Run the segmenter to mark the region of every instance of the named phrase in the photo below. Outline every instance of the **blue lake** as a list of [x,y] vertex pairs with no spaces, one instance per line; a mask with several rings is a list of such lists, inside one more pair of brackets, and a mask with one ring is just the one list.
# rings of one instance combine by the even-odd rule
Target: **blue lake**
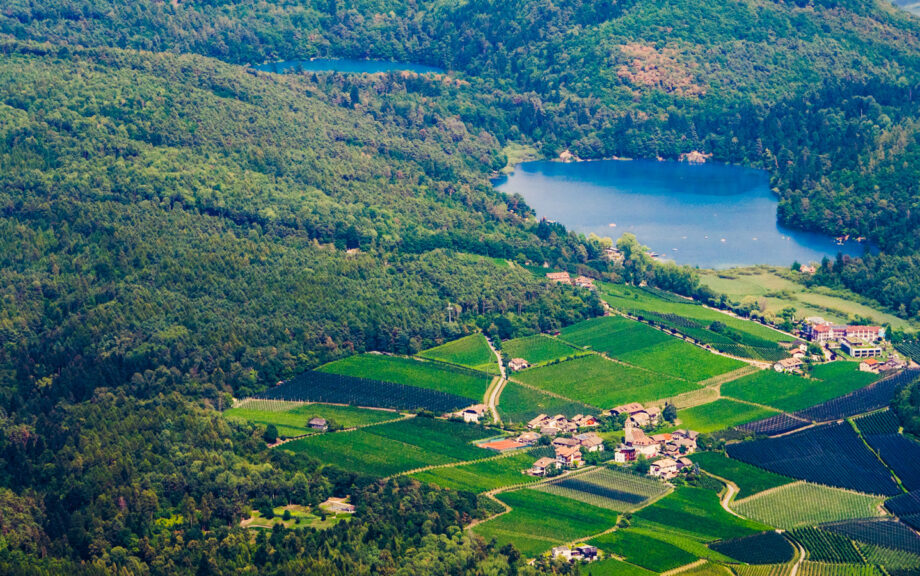
[[265,64],[254,66],[254,68],[263,71],[279,73],[304,71],[309,72],[371,73],[398,71],[408,71],[420,74],[433,73],[443,73],[444,69],[418,64],[373,60],[329,59],[314,59],[312,60],[296,60]]
[[556,221],[575,231],[617,238],[626,232],[634,233],[640,242],[664,257],[678,263],[710,268],[723,268],[761,264],[790,266],[795,260],[804,263],[836,256],[838,252],[856,256],[863,254],[863,245],[852,241],[839,246],[834,239],[824,235],[790,230],[779,225],[776,219],[777,199],[770,189],[766,172],[741,167],[709,163],[701,165],[673,162],[605,160],[601,161],[566,163],[543,161],[520,164],[511,175],[495,181],[498,189],[509,194],[520,193],[539,216]]

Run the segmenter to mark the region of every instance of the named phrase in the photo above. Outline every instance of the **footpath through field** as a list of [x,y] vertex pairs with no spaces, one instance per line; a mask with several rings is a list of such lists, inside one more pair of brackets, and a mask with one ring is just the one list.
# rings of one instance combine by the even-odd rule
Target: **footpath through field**
[[487,337],[486,340],[492,352],[496,357],[500,371],[500,377],[490,385],[486,392],[486,402],[492,415],[493,421],[496,425],[501,425],[501,419],[497,409],[500,400],[500,396],[507,382],[506,369],[503,363],[501,356],[495,348],[491,340]]

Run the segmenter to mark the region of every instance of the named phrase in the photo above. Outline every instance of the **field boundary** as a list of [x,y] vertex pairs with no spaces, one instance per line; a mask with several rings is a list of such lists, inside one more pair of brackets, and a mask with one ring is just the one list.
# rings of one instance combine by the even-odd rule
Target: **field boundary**
[[691,570],[700,566],[704,565],[709,562],[707,559],[701,558],[696,561],[679,567],[661,573],[660,576],[672,576]]

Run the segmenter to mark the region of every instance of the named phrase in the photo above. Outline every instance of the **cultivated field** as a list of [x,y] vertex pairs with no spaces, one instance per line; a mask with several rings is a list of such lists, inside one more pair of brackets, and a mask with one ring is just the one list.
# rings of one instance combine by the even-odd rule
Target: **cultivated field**
[[768,531],[756,535],[711,543],[710,547],[738,561],[748,564],[780,564],[788,562],[794,559],[796,553],[795,549],[786,538],[774,531]]
[[478,401],[482,399],[491,380],[490,376],[467,369],[450,367],[438,363],[377,354],[364,354],[352,356],[323,366],[318,370],[324,372],[384,381],[413,386],[458,395]]
[[920,488],[920,443],[914,440],[899,434],[867,435],[866,440],[898,477],[908,490],[914,490]]
[[488,541],[494,537],[500,546],[511,543],[526,557],[535,556],[556,545],[599,533],[613,526],[617,517],[616,512],[552,494],[527,489],[503,493],[496,497],[512,508],[511,512],[477,525],[473,530]]
[[854,422],[863,435],[897,434],[900,430],[900,423],[898,418],[892,410],[888,409],[859,417],[854,419]]
[[789,530],[801,527],[813,526],[822,523],[849,519],[871,517],[879,514],[877,508],[881,501],[879,497],[803,482],[799,482],[772,489],[734,502],[731,507],[740,514],[772,526]]
[[476,333],[421,352],[418,356],[430,359],[458,365],[495,375],[500,373],[497,359],[490,348],[486,339],[482,334]]
[[645,569],[623,561],[613,558],[606,559],[592,563],[589,570],[590,576],[654,576],[655,573]]
[[474,446],[470,442],[490,436],[494,433],[474,426],[434,419],[418,417],[394,423],[368,427],[355,431],[310,436],[284,445],[283,449],[307,454],[324,462],[351,471],[371,476],[386,476],[430,465],[444,464],[487,457],[495,453]]
[[867,565],[829,564],[805,561],[801,566],[798,574],[802,576],[882,576],[882,574],[875,566]]
[[524,358],[532,366],[552,361],[571,357],[583,353],[583,352],[558,339],[542,334],[532,335],[502,342],[502,352],[511,358]]
[[527,384],[562,395],[589,404],[606,408],[629,402],[647,402],[676,395],[697,388],[694,384],[614,362],[597,355],[591,355],[560,363],[529,370],[516,374],[515,378]]
[[690,456],[691,460],[699,464],[703,470],[735,483],[739,488],[739,498],[750,496],[759,492],[787,484],[792,483],[793,479],[766,471],[741,461],[728,458],[721,453],[711,452],[699,452]]
[[390,411],[365,409],[349,406],[339,406],[320,404],[305,404],[293,402],[280,402],[268,400],[248,400],[243,407],[229,409],[223,412],[223,416],[231,420],[251,422],[260,426],[275,425],[281,437],[293,437],[313,433],[306,423],[313,417],[321,417],[341,428],[348,428],[377,423],[398,418],[399,414]]
[[505,386],[499,399],[498,410],[503,422],[507,424],[524,423],[542,413],[551,415],[560,414],[571,417],[577,414],[597,414],[599,409],[582,403],[562,399],[541,391],[537,390],[509,381]]
[[862,557],[852,541],[848,538],[836,533],[816,528],[799,528],[788,534],[805,549],[809,560],[820,562],[843,563],[862,563]]
[[540,479],[521,473],[530,467],[537,458],[528,451],[517,453],[511,456],[452,467],[438,468],[413,474],[412,477],[420,481],[434,484],[444,488],[480,493],[502,487],[534,482]]
[[589,542],[608,554],[613,554],[624,559],[629,562],[655,572],[664,572],[696,561],[697,557],[673,545],[646,535],[636,533],[629,529],[622,529],[601,536]]
[[765,418],[775,415],[777,412],[760,407],[729,399],[723,398],[710,403],[679,411],[678,416],[681,427],[697,431],[701,433],[707,433]]
[[908,369],[890,376],[883,378],[843,396],[829,400],[815,406],[798,411],[794,415],[801,418],[817,422],[826,422],[869,412],[883,408],[890,404],[897,390],[917,379],[920,374],[920,370],[914,369]]
[[607,468],[601,468],[566,478],[533,488],[537,490],[547,492],[607,509],[624,512],[638,508],[650,499],[663,495],[669,490],[668,485],[649,477]]
[[717,493],[701,488],[683,487],[651,505],[636,512],[634,516],[663,526],[698,535],[701,540],[711,540],[735,538],[754,534],[771,528],[758,522],[741,519],[728,513],[721,507]]
[[813,379],[791,374],[782,374],[772,370],[765,370],[724,384],[721,389],[722,395],[774,407],[783,411],[793,412],[851,392],[868,384],[875,380],[877,376],[864,372],[859,372],[857,363],[838,362],[827,365],[816,366]]

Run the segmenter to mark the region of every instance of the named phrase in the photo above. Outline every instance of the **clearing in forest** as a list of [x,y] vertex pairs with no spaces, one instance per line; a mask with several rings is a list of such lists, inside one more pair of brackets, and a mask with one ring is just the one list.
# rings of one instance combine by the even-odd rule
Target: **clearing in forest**
[[226,410],[221,414],[226,418],[238,421],[247,421],[262,426],[275,425],[281,437],[293,437],[315,433],[307,424],[310,419],[316,417],[324,418],[335,427],[348,428],[377,423],[398,418],[400,414],[390,411],[365,409],[349,406],[341,406],[322,404],[305,404],[301,403],[251,399],[247,401],[243,406]]

